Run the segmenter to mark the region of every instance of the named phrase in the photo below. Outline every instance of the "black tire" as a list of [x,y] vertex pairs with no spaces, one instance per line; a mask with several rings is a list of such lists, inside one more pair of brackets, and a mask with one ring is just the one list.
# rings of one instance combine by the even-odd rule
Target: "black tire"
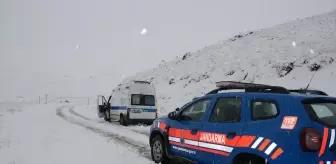
[[125,126],[129,125],[128,124],[127,120],[124,115],[120,115],[120,117],[119,121],[120,125]]
[[109,111],[106,107],[104,113],[104,120],[108,122],[111,122],[110,113],[110,109]]
[[245,157],[243,158],[237,158],[233,160],[232,164],[267,164],[268,162],[266,163],[265,159],[258,157],[259,158],[253,157],[252,158],[250,157],[251,158],[247,157],[247,158]]
[[146,122],[145,125],[147,126],[151,126],[153,123],[153,121],[149,121],[151,122]]
[[151,144],[151,156],[153,161],[158,164],[159,163],[164,164],[168,164],[170,163],[170,159],[167,156],[166,152],[165,145],[161,136],[157,135],[155,136],[154,136],[152,140],[150,146]]

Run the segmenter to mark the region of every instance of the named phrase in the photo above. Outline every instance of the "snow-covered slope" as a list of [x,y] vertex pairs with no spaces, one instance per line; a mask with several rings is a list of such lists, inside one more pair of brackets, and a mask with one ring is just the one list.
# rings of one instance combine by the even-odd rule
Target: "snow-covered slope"
[[291,88],[300,88],[306,86],[315,70],[318,70],[310,86],[313,88],[324,90],[331,95],[336,95],[336,87],[333,86],[336,81],[336,41],[336,10],[331,12],[304,19],[294,21],[257,31],[253,31],[240,34],[228,40],[204,48],[196,52],[187,53],[173,61],[161,63],[157,68],[136,74],[135,76],[129,77],[121,83],[126,83],[130,80],[147,80],[151,81],[156,85],[158,98],[158,103],[162,113],[171,111],[189,101],[194,97],[202,95],[215,87],[214,82],[222,80],[231,80],[264,83],[275,85],[281,85]]

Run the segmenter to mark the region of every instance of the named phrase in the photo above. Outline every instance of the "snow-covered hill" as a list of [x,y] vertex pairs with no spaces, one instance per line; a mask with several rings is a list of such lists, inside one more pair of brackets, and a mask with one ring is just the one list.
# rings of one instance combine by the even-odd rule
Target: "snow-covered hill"
[[299,20],[294,21],[257,31],[246,32],[233,37],[230,39],[204,48],[196,52],[192,52],[176,58],[176,60],[162,63],[156,68],[143,72],[137,74],[124,80],[122,84],[126,83],[130,80],[148,80],[156,85],[159,105],[162,113],[171,111],[189,101],[194,97],[202,95],[215,87],[214,82],[222,80],[231,80],[264,83],[275,85],[282,85],[289,88],[298,88],[305,87],[314,73],[314,71],[318,71],[313,79],[310,86],[313,88],[324,90],[331,95],[336,95],[336,87],[334,87],[336,80],[336,10],[331,12]]

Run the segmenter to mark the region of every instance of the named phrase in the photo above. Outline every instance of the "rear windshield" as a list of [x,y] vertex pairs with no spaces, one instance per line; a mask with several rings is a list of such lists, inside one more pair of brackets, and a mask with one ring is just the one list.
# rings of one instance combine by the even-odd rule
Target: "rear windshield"
[[336,101],[330,100],[326,100],[320,99],[322,100],[312,100],[303,102],[305,107],[307,110],[309,114],[312,119],[325,125],[325,126],[332,127],[336,127]]
[[136,94],[132,94],[131,101],[131,105],[147,106],[154,106],[155,104],[155,99],[153,95],[146,95]]

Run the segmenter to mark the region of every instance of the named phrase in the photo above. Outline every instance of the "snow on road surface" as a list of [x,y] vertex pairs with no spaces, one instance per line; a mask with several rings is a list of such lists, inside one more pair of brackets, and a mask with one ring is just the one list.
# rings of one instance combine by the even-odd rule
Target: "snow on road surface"
[[127,147],[133,148],[131,149],[135,151],[136,151],[144,157],[150,159],[150,156],[149,139],[147,135],[143,135],[124,128],[122,126],[114,125],[109,123],[101,122],[97,122],[84,119],[81,117],[77,116],[70,111],[72,111],[74,107],[72,106],[67,107],[69,108],[59,108],[57,111],[57,115],[58,115],[65,120],[73,124],[75,124],[94,132],[110,138],[127,145]]
[[[108,123],[102,119],[99,119],[97,113],[97,108],[96,104],[93,104],[89,106],[85,105],[81,105],[83,106],[78,105],[74,108],[69,110],[72,114],[82,118],[83,119],[97,124],[98,123],[104,123],[106,127],[120,127],[124,129],[128,129],[136,133],[139,133],[144,135],[149,136],[149,134],[150,126],[144,125],[136,125],[122,126],[117,122]],[[147,144],[148,140],[148,138],[146,141]]]
[[[125,139],[116,137],[112,132],[105,132],[101,129],[96,129],[79,125],[85,125],[85,119],[84,121],[77,117],[73,116],[69,112],[72,106],[38,105],[23,106],[20,110],[10,110],[13,112],[2,111],[0,118],[0,164],[72,164],[76,163],[85,164],[110,163],[123,164],[135,163],[144,164],[152,163],[148,156],[148,150],[141,150],[142,149],[147,149],[145,143],[139,146],[137,146],[135,141],[132,146],[124,142]],[[139,151],[144,151],[140,155]]]

